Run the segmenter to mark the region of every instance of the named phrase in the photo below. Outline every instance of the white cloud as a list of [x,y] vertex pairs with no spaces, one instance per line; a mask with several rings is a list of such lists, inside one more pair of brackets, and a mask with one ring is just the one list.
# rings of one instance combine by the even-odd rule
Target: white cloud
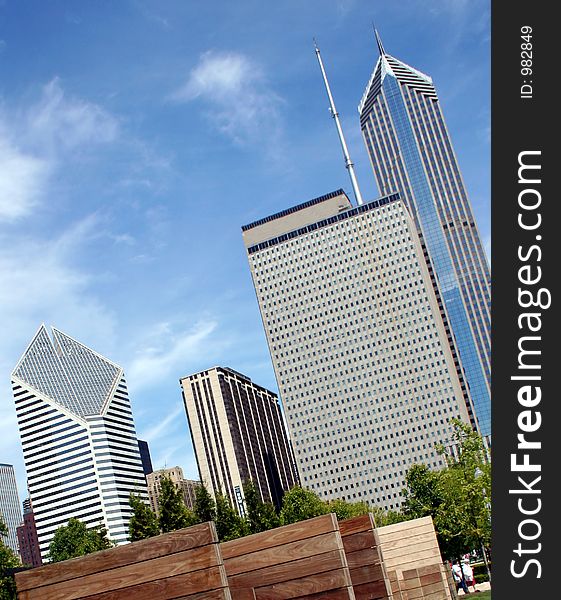
[[52,156],[58,156],[62,150],[74,150],[78,147],[101,143],[113,142],[117,137],[119,128],[117,119],[98,105],[78,98],[68,98],[57,77],[43,87],[42,95],[38,103],[31,107],[26,116],[26,123],[29,142],[42,148]]
[[184,412],[184,408],[182,404],[178,404],[175,409],[160,421],[141,433],[138,437],[141,439],[146,440],[150,443],[164,435],[169,435],[171,429],[173,429],[173,424],[177,422],[178,417]]
[[279,107],[281,103],[280,97],[269,88],[261,68],[249,58],[241,54],[230,52],[219,53],[209,50],[201,56],[199,62],[191,72],[186,83],[172,95],[172,99],[179,102],[189,102],[197,99],[212,105],[212,112],[207,115],[216,128],[236,142],[243,145],[259,138],[265,139],[271,136],[277,138],[280,132],[280,122]]
[[126,370],[126,375],[129,386],[133,392],[156,385],[174,373],[175,378],[179,379],[177,373],[182,373],[189,368],[189,363],[200,358],[201,354],[209,353],[209,338],[218,325],[214,319],[208,319],[197,322],[190,330],[175,332],[175,327],[166,322],[157,324],[144,340],[138,340],[135,346],[143,348],[132,360]]
[[21,151],[6,139],[4,139],[0,131],[0,221],[14,221],[28,214],[36,204],[47,181],[51,168],[49,162]]

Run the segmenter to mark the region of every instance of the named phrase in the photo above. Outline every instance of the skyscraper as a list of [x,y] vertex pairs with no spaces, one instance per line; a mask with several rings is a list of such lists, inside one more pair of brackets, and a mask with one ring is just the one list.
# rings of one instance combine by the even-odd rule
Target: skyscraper
[[263,500],[268,501],[279,507],[284,493],[298,482],[291,449],[286,433],[276,394],[254,383],[247,376],[225,367],[215,367],[180,379],[192,439],[201,480],[214,493],[221,492],[227,494],[240,514],[244,512],[242,484],[249,479],[253,480]]
[[52,340],[43,324],[36,334],[12,373],[12,385],[27,476],[41,553],[44,559],[56,530],[67,523],[70,517],[76,517],[89,526],[101,524],[107,529],[109,537],[118,544],[126,542],[131,509],[128,503],[129,493],[135,491],[147,499],[147,491],[123,369],[65,334],[52,328]]
[[413,216],[422,243],[434,288],[448,335],[472,423],[485,437],[491,434],[490,388],[491,384],[490,344],[490,271],[434,85],[430,77],[388,54],[376,33],[380,55],[359,106],[360,123],[380,193],[398,192]]
[[2,538],[5,544],[12,549],[14,553],[18,554],[18,547],[17,528],[20,524],[22,520],[22,516],[15,475],[14,467],[9,464],[0,464],[0,515],[8,530],[8,536]]
[[241,227],[250,267],[302,484],[316,491],[324,499],[362,500],[391,509],[399,507],[407,469],[416,461],[436,468],[443,464],[434,447],[435,442],[444,442],[450,437],[450,417],[469,420],[454,362],[415,225],[397,193],[354,207],[341,189]]

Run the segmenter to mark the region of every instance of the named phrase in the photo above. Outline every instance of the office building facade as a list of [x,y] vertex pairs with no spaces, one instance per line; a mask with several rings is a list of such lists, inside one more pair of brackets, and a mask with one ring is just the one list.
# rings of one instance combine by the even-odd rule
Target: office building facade
[[43,324],[36,334],[12,373],[12,384],[30,496],[32,503],[41,554],[44,560],[56,529],[67,524],[72,516],[89,526],[104,525],[112,542],[119,544],[128,542],[128,527],[131,511],[128,501],[130,492],[136,492],[147,500],[147,489],[123,369],[69,336],[53,328],[52,340]]
[[433,445],[450,439],[450,418],[469,419],[447,338],[416,229],[405,206],[397,193],[354,208],[342,189],[242,227],[250,268],[302,484],[327,500],[341,498],[351,501],[364,501],[390,509],[399,508],[407,469],[417,461],[438,469],[443,464]]
[[472,424],[486,437],[491,434],[491,372],[490,351],[491,289],[489,265],[481,241],[434,85],[431,78],[388,54],[377,36],[380,55],[358,108],[362,132],[380,193],[398,192],[413,216],[422,243],[433,284],[454,356]]
[[14,468],[11,464],[0,464],[0,515],[8,531],[8,535],[2,538],[4,542],[17,556],[18,552],[18,547],[17,528],[20,524],[22,520],[22,515]]
[[200,485],[200,481],[194,480],[190,480],[185,478],[181,467],[177,466],[172,468],[159,469],[147,475],[148,496],[152,510],[159,515],[159,499],[161,480],[165,477],[170,479],[175,485],[181,489],[185,505],[192,510],[195,504],[197,486]]
[[201,481],[215,494],[219,491],[226,494],[240,514],[244,514],[243,483],[249,479],[253,480],[263,500],[280,507],[283,494],[298,482],[298,478],[290,445],[283,422],[277,395],[263,387],[254,383],[247,376],[225,367],[216,367],[182,378],[180,382]]

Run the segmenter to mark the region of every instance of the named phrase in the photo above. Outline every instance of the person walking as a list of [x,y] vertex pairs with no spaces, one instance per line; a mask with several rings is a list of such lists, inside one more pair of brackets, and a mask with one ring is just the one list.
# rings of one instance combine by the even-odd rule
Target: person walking
[[458,560],[455,560],[452,566],[452,572],[456,586],[456,592],[461,588],[465,594],[468,594],[469,592],[462,573],[462,569]]
[[474,592],[477,591],[475,587],[475,582],[472,568],[468,560],[470,559],[464,558],[462,562],[461,568],[463,575],[468,591],[470,586],[472,587]]

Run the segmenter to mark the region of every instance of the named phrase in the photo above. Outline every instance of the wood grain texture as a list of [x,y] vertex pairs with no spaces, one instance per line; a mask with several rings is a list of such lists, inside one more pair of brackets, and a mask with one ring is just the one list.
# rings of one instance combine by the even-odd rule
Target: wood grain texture
[[248,554],[256,550],[262,550],[278,546],[295,541],[314,537],[331,532],[338,531],[338,523],[335,515],[332,513],[297,523],[280,527],[267,531],[222,543],[221,548],[222,555],[225,561],[234,557]]
[[255,600],[310,598],[354,599],[351,580],[338,523],[334,513],[221,544],[221,550],[233,600],[253,600],[249,591],[254,594]]
[[308,576],[301,579],[295,579],[268,586],[254,588],[256,600],[287,600],[297,598],[306,598],[314,594],[322,593],[341,588],[352,589],[348,570],[342,568],[340,569]]
[[58,600],[62,598],[66,600],[76,600],[85,596],[128,587],[158,580],[219,565],[221,563],[216,545],[209,545],[174,554],[117,568],[46,586],[42,586],[30,593],[29,598],[41,598],[41,600]]
[[243,555],[223,560],[229,577],[236,574],[268,567],[277,564],[285,563],[310,556],[314,556],[336,550],[342,549],[340,540],[334,531],[314,537],[283,544],[275,547],[260,550],[252,546],[253,551]]
[[16,574],[17,591],[29,589],[91,574],[138,562],[172,554],[193,548],[218,542],[214,523],[209,522],[144,540],[98,552],[59,563],[49,564]]
[[131,598],[135,600],[197,599],[204,598],[211,600],[231,600],[214,523],[206,523],[152,538],[21,573],[26,576],[17,579],[18,600],[123,600]]
[[392,589],[386,570],[380,544],[372,515],[363,515],[352,519],[344,520],[339,523],[344,548],[356,598],[360,600],[393,600]]

